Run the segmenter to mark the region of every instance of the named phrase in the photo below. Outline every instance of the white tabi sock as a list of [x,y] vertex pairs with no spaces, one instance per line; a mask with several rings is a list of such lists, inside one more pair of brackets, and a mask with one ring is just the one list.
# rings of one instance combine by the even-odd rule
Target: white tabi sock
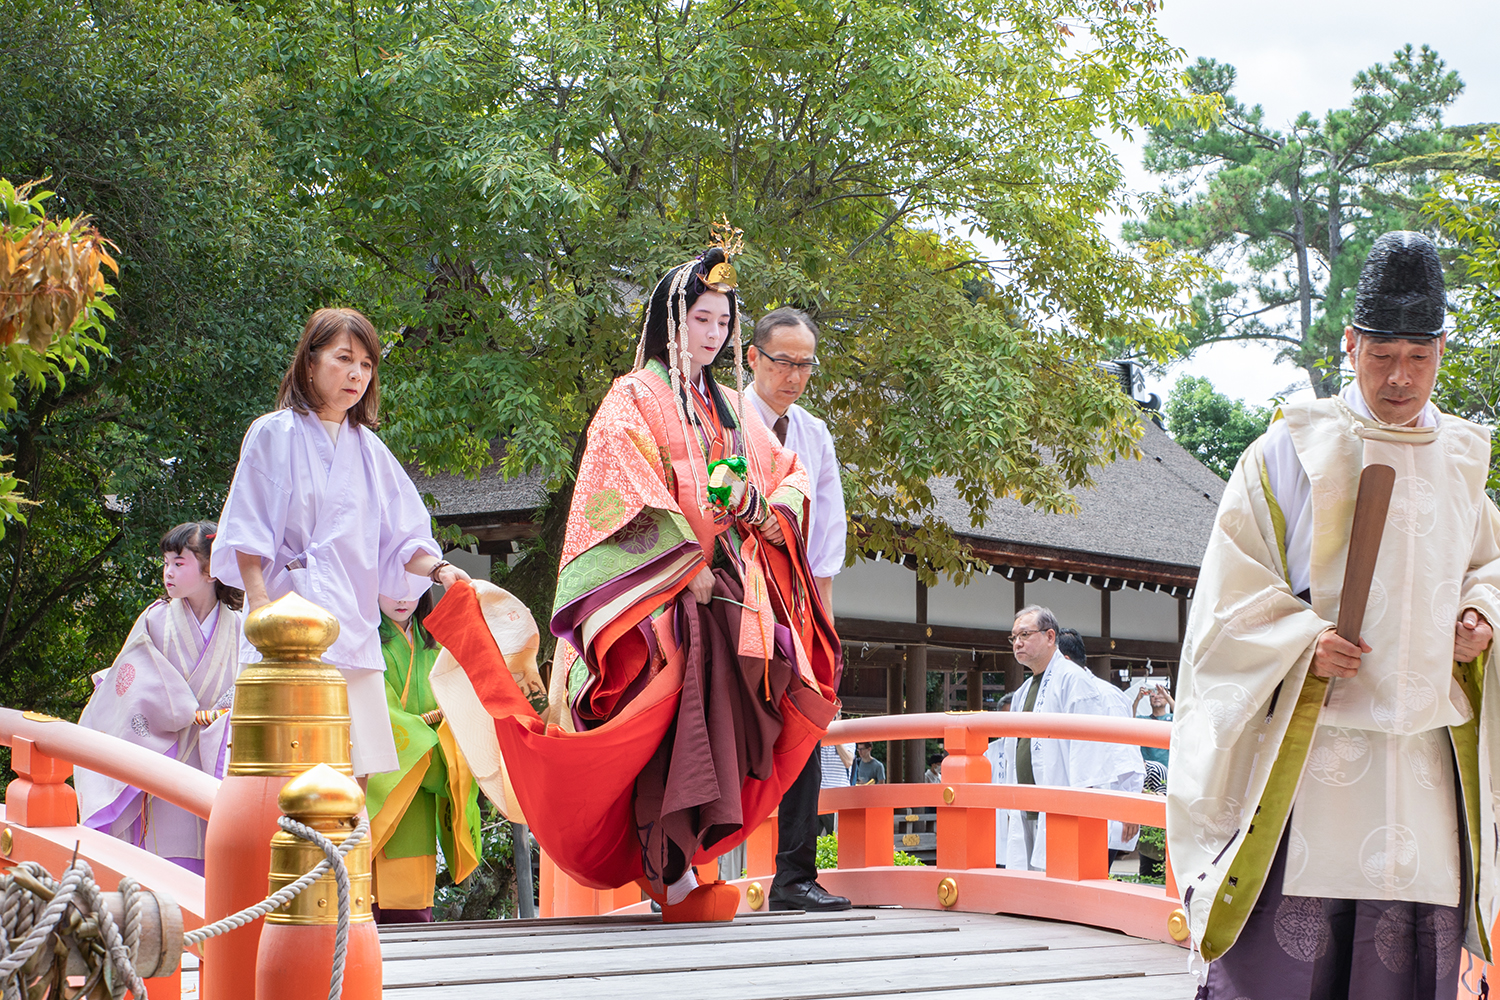
[[699,886],[695,871],[691,866],[681,878],[666,888],[666,897],[668,905],[677,905],[684,901],[689,894]]

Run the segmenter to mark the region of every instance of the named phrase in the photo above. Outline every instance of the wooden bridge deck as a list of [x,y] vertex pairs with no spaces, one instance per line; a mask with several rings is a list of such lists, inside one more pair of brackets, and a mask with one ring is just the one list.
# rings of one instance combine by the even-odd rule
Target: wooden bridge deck
[[771,913],[742,917],[728,924],[663,925],[656,916],[610,916],[549,920],[454,923],[382,928],[385,1000],[597,999],[602,996],[654,1000],[828,1000],[919,995],[927,1000],[1057,1000],[1082,996],[1097,1000],[1190,1000],[1195,989],[1184,949],[1072,924],[991,915],[882,908],[862,908],[835,914]]

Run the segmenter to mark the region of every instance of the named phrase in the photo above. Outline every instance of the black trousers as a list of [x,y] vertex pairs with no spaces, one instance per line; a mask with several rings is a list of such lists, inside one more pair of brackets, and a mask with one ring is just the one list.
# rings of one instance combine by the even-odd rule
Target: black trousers
[[778,825],[778,850],[773,888],[785,888],[815,880],[817,876],[816,861],[816,842],[818,834],[818,801],[822,783],[821,760],[821,747],[815,747],[802,771],[785,792],[779,808]]

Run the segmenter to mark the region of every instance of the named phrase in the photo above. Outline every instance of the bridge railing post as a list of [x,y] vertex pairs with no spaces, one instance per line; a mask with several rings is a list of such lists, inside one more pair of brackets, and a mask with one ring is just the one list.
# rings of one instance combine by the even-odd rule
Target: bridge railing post
[[[205,838],[205,922],[213,922],[265,899],[271,857],[271,843],[281,812],[277,796],[288,780],[322,763],[352,777],[347,687],[339,670],[322,662],[320,656],[337,638],[339,625],[326,611],[293,592],[247,615],[244,633],[262,654],[261,662],[247,664],[237,679],[231,717],[230,755],[226,776],[215,799]],[[205,942],[201,990],[202,1000],[251,1000],[255,995],[257,950],[265,918]]]
[[779,809],[773,811],[746,839],[745,870],[751,876],[762,876],[774,873],[776,855],[779,849]]
[[1107,820],[1048,812],[1046,816],[1046,873],[1048,877],[1073,881],[1109,878]]
[[838,810],[838,868],[847,869],[892,866],[894,856],[893,807],[867,807]]
[[[323,1000],[328,996],[335,955],[339,905],[336,875],[331,870],[266,918],[257,949],[255,992],[256,1000]],[[372,918],[372,858],[368,836],[344,855],[349,887],[349,912],[341,997],[345,1000],[381,1000],[382,970],[378,932]],[[353,779],[321,763],[287,782],[277,797],[282,813],[314,829],[338,847],[354,832],[366,796]],[[271,839],[267,895],[289,886],[324,860],[323,851],[315,844],[280,829]]]
[[582,885],[560,869],[543,850],[540,854],[540,870],[538,916],[542,918],[587,916],[603,914],[641,902],[644,896],[638,885],[633,882],[613,889],[595,889]]
[[994,868],[996,816],[994,808],[969,808],[962,804],[963,786],[971,784],[990,784],[991,762],[983,755],[989,740],[965,726],[947,726],[944,731],[944,745],[948,755],[942,764],[943,798],[945,804],[937,807],[936,832],[937,850],[936,863],[939,868]]
[[564,915],[567,911],[565,906],[559,907],[559,893],[563,888],[558,879],[567,879],[545,851],[541,851],[539,861],[538,914],[539,918],[550,918]]
[[7,822],[27,827],[76,826],[79,821],[78,804],[75,790],[65,781],[73,773],[73,765],[68,761],[42,754],[32,740],[17,736],[11,743],[11,768],[19,775],[6,786],[5,817]]

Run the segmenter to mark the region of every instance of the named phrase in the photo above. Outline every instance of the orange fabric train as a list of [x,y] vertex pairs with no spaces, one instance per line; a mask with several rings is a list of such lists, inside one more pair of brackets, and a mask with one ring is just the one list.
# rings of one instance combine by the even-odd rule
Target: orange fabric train
[[[683,656],[674,656],[629,703],[595,729],[572,733],[543,723],[518,687],[485,621],[474,587],[463,582],[450,589],[424,625],[457,660],[490,717],[517,801],[541,847],[557,865],[579,883],[594,888],[617,888],[643,875],[642,852],[632,805],[636,779],[663,741],[677,716],[686,665]],[[804,686],[783,694],[777,705],[784,724],[773,748],[774,770],[768,779],[746,778],[741,787],[742,828],[698,854],[693,863],[704,863],[740,844],[775,808],[787,786],[796,778],[836,710],[837,703]]]

